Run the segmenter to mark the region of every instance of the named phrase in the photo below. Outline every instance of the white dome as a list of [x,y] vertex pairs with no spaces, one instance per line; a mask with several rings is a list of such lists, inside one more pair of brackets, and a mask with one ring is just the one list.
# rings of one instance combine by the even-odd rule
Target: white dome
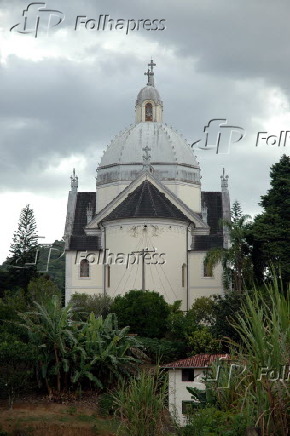
[[149,146],[150,163],[155,175],[162,180],[182,180],[193,183],[200,183],[199,167],[191,147],[177,132],[163,123],[145,122],[139,123],[120,133],[110,144],[102,157],[100,166],[98,170],[97,184],[102,184],[117,180],[134,180],[142,170],[144,166],[144,147]]
[[146,87],[142,88],[138,94],[136,102],[136,105],[142,105],[143,102],[147,100],[151,100],[155,102],[156,104],[161,103],[162,103],[160,97],[158,90],[153,86],[144,86]]

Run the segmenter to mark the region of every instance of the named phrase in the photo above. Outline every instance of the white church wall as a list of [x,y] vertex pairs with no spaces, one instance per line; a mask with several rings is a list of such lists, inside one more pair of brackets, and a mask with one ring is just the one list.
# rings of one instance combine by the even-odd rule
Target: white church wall
[[96,201],[96,214],[100,211],[105,207],[115,198],[130,184],[130,182],[126,183],[116,182],[117,183],[112,183],[98,187],[97,186]]
[[163,184],[169,188],[173,193],[193,211],[197,213],[201,213],[201,192],[200,185],[189,184],[176,181],[173,182],[163,181]]
[[[182,265],[186,263],[186,247],[187,225],[183,223],[175,223],[171,221],[161,220],[140,220],[136,219],[129,221],[125,220],[115,221],[106,225],[106,248],[114,255],[121,253],[127,255],[132,252],[141,250],[146,247],[150,250],[156,249],[155,255],[149,253],[145,258],[145,288],[148,290],[153,290],[162,294],[167,302],[172,303],[176,300],[184,300],[184,311],[186,308],[186,281],[182,287]],[[142,289],[142,264],[141,255],[135,257],[131,256],[127,262],[117,262],[110,267],[110,286],[106,290],[109,295],[113,296],[124,293],[132,289]]]
[[204,252],[197,252],[191,251],[189,254],[189,305],[190,308],[196,299],[203,296],[208,297],[214,294],[223,294],[222,275],[222,267],[219,263],[213,270],[213,277],[204,277],[204,261],[206,253]]
[[[75,293],[85,293],[89,295],[103,293],[103,266],[92,259],[98,259],[98,252],[74,251],[67,251],[66,254],[66,303],[68,303],[71,297]],[[80,277],[80,261],[86,258],[89,260],[90,264],[89,271],[89,277]]]

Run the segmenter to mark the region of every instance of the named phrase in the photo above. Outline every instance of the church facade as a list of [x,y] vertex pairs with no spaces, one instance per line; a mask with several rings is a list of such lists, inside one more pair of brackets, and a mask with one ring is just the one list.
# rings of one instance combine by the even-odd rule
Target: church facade
[[230,205],[227,176],[221,175],[221,190],[217,192],[202,192],[200,168],[192,149],[183,137],[163,122],[163,104],[154,83],[154,61],[148,64],[148,83],[138,94],[136,102],[136,123],[118,135],[107,148],[97,169],[96,188],[95,192],[78,192],[78,179],[74,171],[71,180],[71,188],[68,198],[65,232],[66,266],[66,303],[70,300],[73,293],[104,294],[114,297],[133,289],[153,290],[163,295],[167,302],[182,301],[182,310],[188,310],[197,297],[223,293],[221,265],[210,271],[203,262],[209,248],[229,246],[228,235],[220,223],[220,219],[230,219]]

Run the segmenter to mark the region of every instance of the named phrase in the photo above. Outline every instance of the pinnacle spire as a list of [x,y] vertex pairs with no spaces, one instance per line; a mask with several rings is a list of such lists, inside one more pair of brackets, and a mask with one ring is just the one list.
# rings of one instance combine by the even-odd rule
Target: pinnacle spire
[[222,189],[227,189],[228,187],[228,182],[229,176],[227,175],[225,175],[225,170],[223,167],[223,174],[220,176],[221,180],[221,185]]
[[73,170],[73,173],[71,177],[70,176],[71,180],[71,191],[76,192],[78,191],[78,177],[75,172],[75,167]]

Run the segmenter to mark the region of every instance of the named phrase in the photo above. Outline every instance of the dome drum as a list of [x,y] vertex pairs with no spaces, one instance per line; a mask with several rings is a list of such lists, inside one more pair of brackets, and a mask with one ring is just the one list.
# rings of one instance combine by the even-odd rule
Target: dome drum
[[[151,162],[151,166],[153,169],[154,176],[159,180],[166,181],[176,181],[176,180],[187,183],[200,185],[200,172],[199,168],[175,164],[171,165]],[[143,164],[139,163],[133,163],[126,165],[116,165],[108,167],[99,167],[96,186],[101,186],[106,184],[120,181],[129,182],[135,180],[143,169]]]

